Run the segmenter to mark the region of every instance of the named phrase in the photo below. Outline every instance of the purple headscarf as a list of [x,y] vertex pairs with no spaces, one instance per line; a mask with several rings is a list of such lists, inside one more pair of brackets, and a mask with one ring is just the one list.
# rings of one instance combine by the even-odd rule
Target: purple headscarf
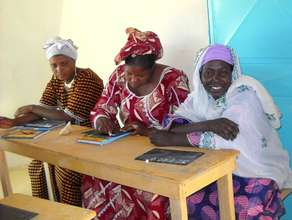
[[220,60],[232,65],[234,64],[231,51],[229,48],[223,45],[217,44],[213,44],[215,45],[209,46],[209,47],[205,54],[203,58],[202,65],[203,65],[210,61],[215,60]]

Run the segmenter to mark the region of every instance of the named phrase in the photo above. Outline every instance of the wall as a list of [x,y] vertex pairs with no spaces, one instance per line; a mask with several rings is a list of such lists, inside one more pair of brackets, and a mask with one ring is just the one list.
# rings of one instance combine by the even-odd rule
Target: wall
[[[17,107],[33,103],[38,103],[41,93],[48,80],[51,75],[48,64],[43,52],[42,47],[43,42],[50,36],[59,34],[61,15],[62,0],[52,0],[48,1],[30,0],[21,1],[17,0],[1,0],[0,3],[0,67],[0,115],[12,117]],[[8,154],[9,166],[17,166],[26,162],[24,158]]]
[[162,42],[164,49],[164,56],[160,62],[183,69],[187,73],[193,72],[193,61],[194,55],[198,49],[208,44],[208,33],[207,6],[205,1],[193,0],[183,0],[178,2],[177,0],[143,0],[138,1],[132,0],[126,0],[120,1],[112,0],[102,1],[88,0],[81,1],[75,0],[64,0],[60,32],[62,36],[71,37],[79,48],[79,57],[78,64],[82,67],[90,67],[100,75],[106,83],[109,76],[115,67],[113,59],[125,42],[126,38],[125,29],[128,27],[135,27],[143,31],[148,30],[156,32],[159,36]]
[[[288,150],[290,157],[290,167],[292,167],[292,147],[290,138],[292,126],[292,96],[291,94],[292,86],[291,82],[292,78],[291,72],[292,68],[292,57],[291,53],[292,47],[292,32],[291,28],[292,8],[292,1],[272,1],[250,0],[240,0],[236,1],[230,0],[209,0],[210,35],[211,42],[224,43],[229,45],[236,49],[240,58],[242,69],[244,73],[252,76],[259,80],[272,95],[282,114],[281,127],[279,130],[282,143],[286,150]],[[285,200],[285,205],[287,212],[281,220],[292,220],[292,210],[287,208],[292,206],[292,195]]]
[[[126,41],[125,28],[131,26],[143,30],[152,30],[158,34],[164,47],[164,56],[160,62],[183,69],[189,75],[193,70],[193,58],[197,50],[208,43],[207,5],[205,1],[193,0],[183,0],[178,3],[176,0],[142,0],[138,1],[130,0],[117,1],[113,0],[104,1],[86,0],[52,0],[48,1],[28,0],[24,1],[14,0],[1,0],[0,5],[0,78],[0,114],[12,117],[17,107],[24,105],[38,102],[42,91],[51,74],[47,61],[41,48],[44,41],[51,36],[58,35],[66,38],[72,38],[79,48],[78,66],[91,68],[95,71],[106,81],[115,67],[113,60],[116,54]],[[16,166],[25,162],[23,159],[9,155],[9,165]]]

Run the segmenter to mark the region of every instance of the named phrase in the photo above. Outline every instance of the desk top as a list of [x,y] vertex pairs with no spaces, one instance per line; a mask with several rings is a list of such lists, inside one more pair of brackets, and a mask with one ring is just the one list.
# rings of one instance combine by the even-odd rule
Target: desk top
[[[58,135],[59,129],[54,130],[35,140],[0,140],[0,147],[5,150],[44,161],[85,174],[99,177],[99,178],[115,182],[153,192],[170,197],[176,195],[179,187],[190,184],[192,189],[183,191],[182,194],[189,194],[191,190],[202,188],[202,184],[206,185],[228,173],[232,172],[235,168],[235,159],[238,152],[233,150],[209,150],[187,147],[163,147],[169,149],[178,149],[189,151],[197,151],[204,152],[205,154],[186,166],[157,163],[147,163],[143,161],[133,160],[138,156],[155,147],[150,142],[148,138],[140,136],[132,136],[124,138],[110,144],[101,146],[88,144],[77,143],[77,139],[81,132],[87,129],[86,127],[74,126],[71,135],[61,136]],[[168,187],[164,187],[166,183]]]
[[41,199],[20,194],[14,194],[1,200],[0,199],[0,204],[2,204],[29,211],[34,212],[39,214],[33,220],[53,220],[51,219],[58,220],[90,220],[96,216],[94,211],[77,207],[54,202],[47,200]]

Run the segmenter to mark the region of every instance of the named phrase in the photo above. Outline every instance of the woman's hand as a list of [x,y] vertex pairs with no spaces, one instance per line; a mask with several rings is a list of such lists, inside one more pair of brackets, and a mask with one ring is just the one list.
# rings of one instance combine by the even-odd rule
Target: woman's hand
[[206,131],[210,131],[215,133],[223,138],[227,140],[234,140],[237,136],[239,132],[239,129],[238,124],[237,124],[230,120],[226,118],[218,118],[220,119],[210,120],[205,123],[207,123],[206,126],[207,126]]
[[23,106],[17,109],[17,111],[15,113],[15,117],[19,117],[29,113],[34,113],[34,109],[36,108],[36,105],[25,105],[27,106]]
[[16,125],[15,122],[15,120],[14,119],[10,119],[5,117],[0,117],[0,128],[4,128],[5,129],[10,128]]
[[124,131],[131,131],[133,135],[138,134],[144,136],[149,136],[149,134],[151,130],[152,129],[147,128],[141,124],[142,123],[136,121],[136,122],[127,123],[121,130]]
[[96,120],[96,129],[101,132],[105,134],[109,134],[110,136],[114,131],[115,129],[114,125],[110,119],[105,117],[101,117]]

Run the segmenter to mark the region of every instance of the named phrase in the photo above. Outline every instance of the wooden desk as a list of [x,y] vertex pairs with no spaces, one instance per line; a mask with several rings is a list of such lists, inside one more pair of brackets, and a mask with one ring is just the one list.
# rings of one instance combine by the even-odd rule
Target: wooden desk
[[[186,166],[171,165],[155,163],[146,163],[142,161],[137,161],[133,159],[154,147],[147,138],[139,136],[131,136],[101,147],[87,144],[78,144],[76,140],[80,132],[88,128],[74,126],[73,132],[67,136],[58,136],[58,130],[55,130],[35,140],[0,140],[0,149],[12,152],[40,160],[82,173],[110,181],[166,196],[170,198],[170,202],[172,219],[177,220],[187,220],[187,210],[186,197],[206,186],[214,181],[217,181],[219,194],[220,214],[222,220],[235,220],[232,181],[232,172],[236,166],[235,158],[238,152],[231,150],[206,150],[194,148],[178,147],[182,150],[206,152],[203,156]],[[169,149],[175,149],[175,147],[166,147]]]
[[38,198],[24,195],[20,194],[13,194],[4,199],[0,200],[0,204],[2,204],[32,212],[39,213],[33,220],[90,220],[96,216],[96,214],[94,211],[69,205],[67,205]]

